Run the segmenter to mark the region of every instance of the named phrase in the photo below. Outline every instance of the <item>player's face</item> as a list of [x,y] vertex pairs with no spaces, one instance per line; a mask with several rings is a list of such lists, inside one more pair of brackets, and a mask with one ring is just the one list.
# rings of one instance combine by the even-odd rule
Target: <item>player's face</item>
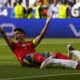
[[40,3],[38,4],[42,6],[44,4],[42,2],[38,2]]
[[22,39],[20,40],[24,39],[24,34],[18,31],[15,31],[14,34],[14,36],[16,40],[19,40]]
[[59,1],[57,0],[53,0],[53,3],[57,3]]

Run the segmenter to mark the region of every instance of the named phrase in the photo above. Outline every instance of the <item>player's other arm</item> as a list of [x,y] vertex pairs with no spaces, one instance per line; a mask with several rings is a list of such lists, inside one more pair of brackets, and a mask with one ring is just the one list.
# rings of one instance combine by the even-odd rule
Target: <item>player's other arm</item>
[[51,19],[51,17],[48,17],[46,21],[46,23],[40,34],[33,40],[34,45],[37,46],[40,42],[44,36],[48,27],[49,23]]
[[12,44],[12,41],[6,34],[2,29],[0,26],[0,33],[1,33],[3,37],[6,41],[9,46]]

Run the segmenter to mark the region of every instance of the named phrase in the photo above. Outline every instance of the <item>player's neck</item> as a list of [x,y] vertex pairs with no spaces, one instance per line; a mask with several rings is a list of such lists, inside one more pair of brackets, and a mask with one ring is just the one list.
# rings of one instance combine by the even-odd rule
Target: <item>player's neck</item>
[[19,43],[25,43],[25,39],[21,39],[16,41]]
[[54,3],[54,6],[58,5],[56,4],[58,3]]

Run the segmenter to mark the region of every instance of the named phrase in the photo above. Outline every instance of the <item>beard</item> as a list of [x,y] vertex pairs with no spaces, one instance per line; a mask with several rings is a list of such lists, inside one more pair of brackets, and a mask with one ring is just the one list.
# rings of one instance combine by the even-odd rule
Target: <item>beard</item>
[[15,39],[18,40],[20,39],[16,37]]

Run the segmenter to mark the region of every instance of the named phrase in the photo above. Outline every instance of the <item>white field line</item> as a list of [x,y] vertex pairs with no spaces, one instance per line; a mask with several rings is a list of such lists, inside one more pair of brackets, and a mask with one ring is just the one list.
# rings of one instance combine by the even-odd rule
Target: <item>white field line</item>
[[48,75],[36,76],[25,77],[21,77],[9,78],[4,78],[0,79],[1,80],[18,80],[16,79],[20,80],[25,79],[30,79],[35,78],[33,79],[37,78],[40,78],[51,77],[63,76],[67,76],[76,75],[80,75],[80,73],[68,73],[66,74],[54,74]]
[[[58,41],[60,42],[42,42],[39,44],[70,44],[68,43],[73,44],[75,43],[76,44],[80,43],[78,40],[78,42],[72,41],[74,42],[70,41],[72,42],[68,41],[64,42],[66,41],[62,42]],[[8,44],[4,43],[0,43],[0,46],[6,46]]]

